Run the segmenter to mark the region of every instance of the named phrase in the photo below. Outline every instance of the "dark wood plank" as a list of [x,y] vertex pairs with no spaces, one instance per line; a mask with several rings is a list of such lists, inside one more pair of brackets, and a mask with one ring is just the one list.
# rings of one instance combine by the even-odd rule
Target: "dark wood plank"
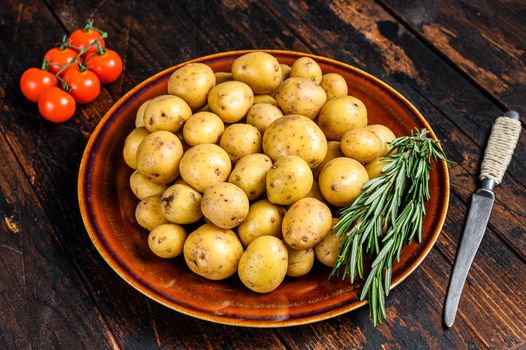
[[0,170],[0,265],[0,349],[43,348],[118,348],[113,335],[80,279],[71,261],[57,240],[50,222],[13,154],[3,134],[0,133],[0,158],[2,162]]
[[523,100],[526,93],[526,66],[525,62],[526,20],[526,3],[522,1],[488,1],[484,0],[466,1],[435,1],[429,0],[414,2],[399,0],[379,0],[383,5],[430,43],[433,47],[450,60],[481,87],[508,108],[518,110],[522,117],[522,122],[526,121],[526,105]]

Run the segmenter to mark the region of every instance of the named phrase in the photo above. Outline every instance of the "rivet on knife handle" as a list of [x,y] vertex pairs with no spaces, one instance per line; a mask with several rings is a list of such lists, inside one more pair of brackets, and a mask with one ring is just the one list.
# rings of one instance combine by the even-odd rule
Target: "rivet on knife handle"
[[492,129],[485,152],[481,168],[480,178],[482,182],[481,186],[472,196],[469,210],[450,281],[444,309],[444,321],[447,327],[451,327],[455,318],[463,288],[471,265],[485,232],[495,197],[493,190],[496,184],[500,183],[509,164],[520,134],[521,126],[517,112],[510,111],[497,119]]

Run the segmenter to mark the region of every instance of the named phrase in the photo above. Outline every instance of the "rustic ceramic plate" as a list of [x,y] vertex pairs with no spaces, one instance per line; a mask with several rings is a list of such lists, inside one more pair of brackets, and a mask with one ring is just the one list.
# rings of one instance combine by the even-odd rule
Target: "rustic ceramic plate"
[[[186,266],[182,257],[172,260],[163,260],[150,252],[147,243],[147,232],[135,223],[134,210],[138,202],[129,188],[129,177],[132,172],[123,161],[122,150],[125,137],[134,127],[136,111],[143,101],[165,93],[169,75],[186,62],[163,71],[144,81],[121,98],[105,115],[91,136],[82,159],[79,175],[78,191],[80,208],[87,231],[96,248],[111,267],[128,283],[147,296],[168,307],[188,315],[215,322],[241,326],[266,327],[300,325],[330,318],[363,306],[365,302],[358,299],[359,285],[350,286],[348,282],[337,279],[328,280],[330,269],[318,264],[307,276],[300,278],[287,278],[278,289],[268,294],[257,294],[245,288],[235,276],[223,281],[210,281],[194,274]],[[349,94],[360,98],[368,108],[369,123],[381,123],[386,125],[398,135],[407,135],[412,127],[431,129],[427,122],[412,104],[392,88],[378,79],[356,68],[331,59],[288,51],[269,51],[282,63],[290,64],[300,56],[310,56],[318,62],[325,73],[334,72],[344,75],[349,87]],[[449,194],[449,182],[447,166],[443,161],[435,165],[430,181],[431,199],[427,205],[428,212],[423,225],[422,244],[412,244],[404,249],[399,263],[394,265],[392,275],[392,287],[398,285],[421,263],[436,241],[446,216]],[[207,63],[216,71],[228,71],[234,59],[249,51],[235,51],[208,56],[191,61]]]

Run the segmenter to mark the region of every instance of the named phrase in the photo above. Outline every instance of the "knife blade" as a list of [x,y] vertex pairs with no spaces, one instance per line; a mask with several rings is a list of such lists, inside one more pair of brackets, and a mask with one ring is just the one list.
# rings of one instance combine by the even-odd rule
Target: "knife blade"
[[493,190],[496,185],[500,183],[509,163],[518,140],[521,129],[518,112],[508,111],[503,117],[499,117],[493,126],[481,167],[481,187],[473,194],[469,211],[460,243],[447,294],[444,311],[444,321],[447,327],[451,327],[454,322],[463,288],[471,265],[485,233],[491,212],[495,197]]

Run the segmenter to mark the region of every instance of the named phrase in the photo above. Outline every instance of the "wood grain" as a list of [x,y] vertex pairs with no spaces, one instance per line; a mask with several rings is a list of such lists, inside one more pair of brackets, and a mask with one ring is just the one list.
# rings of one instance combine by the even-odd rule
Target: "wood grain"
[[[453,59],[449,61],[411,28],[407,28],[380,6],[372,2],[305,2],[232,0],[220,3],[207,1],[149,2],[146,9],[141,1],[121,2],[108,0],[97,3],[64,1],[42,2],[25,0],[15,3],[1,2],[0,7],[0,100],[1,110],[0,127],[29,182],[25,182],[36,201],[42,203],[40,209],[31,208],[26,216],[48,218],[48,226],[28,225],[30,231],[53,232],[55,238],[46,246],[59,261],[70,261],[69,282],[82,301],[80,307],[98,307],[77,318],[90,325],[92,316],[109,326],[108,332],[92,339],[94,348],[112,347],[114,343],[105,335],[113,333],[117,347],[136,349],[161,348],[285,348],[303,349],[364,347],[439,348],[518,348],[526,342],[524,304],[526,242],[524,238],[525,226],[526,142],[523,134],[514,160],[503,183],[497,190],[497,200],[489,227],[468,279],[455,328],[448,330],[443,329],[441,318],[444,297],[470,194],[476,186],[475,177],[492,120],[501,112],[502,104],[521,87],[509,82],[509,91],[499,94],[485,88],[474,74],[467,76]],[[446,151],[457,163],[451,166],[453,193],[448,219],[437,245],[419,269],[389,296],[387,323],[375,329],[371,325],[366,308],[314,325],[276,330],[243,329],[212,324],[176,313],[148,300],[123,282],[102,260],[89,241],[81,221],[76,200],[76,178],[79,161],[87,138],[105,111],[129,89],[155,72],[188,59],[216,52],[244,48],[282,48],[316,53],[349,62],[382,78],[404,94],[420,109],[443,141]],[[35,107],[24,100],[18,91],[17,78],[26,67],[39,65],[39,55],[62,35],[83,25],[92,16],[98,26],[109,32],[108,46],[123,55],[125,71],[118,81],[104,88],[96,103],[80,107],[73,121],[60,125],[52,125],[41,120]],[[29,320],[15,318],[17,322],[1,328],[0,348],[26,347],[33,339],[25,332],[15,344],[12,336],[18,327],[38,327]],[[0,258],[20,259],[18,251],[28,247],[1,240]],[[2,224],[2,232],[19,228],[23,219],[9,216]],[[0,277],[21,286],[20,277],[7,269]],[[24,300],[24,296],[10,293],[6,300],[13,304]],[[495,69],[488,63],[467,57],[489,71]],[[0,180],[3,193],[12,188],[12,183]],[[56,334],[63,334],[58,323],[49,327]],[[453,47],[465,57],[462,47],[453,41]],[[40,286],[44,295],[54,287]],[[0,205],[0,214],[11,213]],[[509,70],[518,65],[509,60]]]
[[425,39],[448,60],[458,67],[491,96],[495,96],[502,105],[509,109],[517,109],[522,116],[522,122],[526,121],[526,106],[524,102],[524,96],[526,92],[526,70],[525,57],[526,25],[523,19],[526,14],[526,3],[519,1],[441,1],[427,1],[410,2],[399,0],[379,0],[383,5]]

